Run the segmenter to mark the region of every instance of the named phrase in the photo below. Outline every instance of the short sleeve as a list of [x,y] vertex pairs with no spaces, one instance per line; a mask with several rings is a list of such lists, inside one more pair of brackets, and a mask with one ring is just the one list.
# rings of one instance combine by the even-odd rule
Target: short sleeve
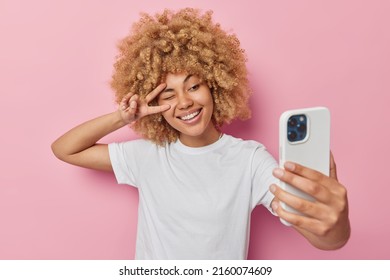
[[274,196],[269,190],[270,184],[277,184],[278,180],[272,175],[273,169],[277,167],[278,165],[276,161],[272,156],[265,148],[264,146],[259,146],[254,153],[252,161],[252,209],[257,205],[262,205],[267,208],[270,212],[274,214],[271,207],[271,203],[274,197]]
[[138,174],[136,161],[137,161],[136,143],[131,143],[136,141],[130,141],[132,142],[116,143],[112,143],[108,145],[111,163],[116,179],[119,184],[126,184],[134,186],[137,186],[136,177],[137,172]]

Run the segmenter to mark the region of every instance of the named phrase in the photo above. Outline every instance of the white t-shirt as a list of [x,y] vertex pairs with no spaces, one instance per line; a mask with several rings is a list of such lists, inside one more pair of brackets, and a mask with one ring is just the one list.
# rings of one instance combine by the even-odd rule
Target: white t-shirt
[[254,141],[246,141],[224,134],[219,140],[210,145],[198,148],[187,147],[179,141],[162,147],[146,140],[137,140],[121,143],[113,143],[109,145],[110,158],[118,183],[132,185],[139,189],[139,204],[136,249],[136,259],[247,259],[251,211],[260,203],[269,209],[273,196],[269,191],[269,186],[277,181],[272,175],[272,170],[278,165],[273,157],[268,153],[263,145]]

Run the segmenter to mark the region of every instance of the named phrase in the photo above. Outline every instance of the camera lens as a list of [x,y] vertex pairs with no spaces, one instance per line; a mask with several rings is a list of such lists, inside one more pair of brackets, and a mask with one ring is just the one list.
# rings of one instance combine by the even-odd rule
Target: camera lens
[[288,122],[288,126],[293,127],[295,127],[297,125],[297,121],[294,117],[290,117],[292,118],[289,118]]
[[297,137],[297,133],[294,131],[289,131],[288,134],[288,140],[291,141],[295,141]]
[[302,133],[306,131],[306,125],[304,124],[300,124],[297,126],[297,130]]

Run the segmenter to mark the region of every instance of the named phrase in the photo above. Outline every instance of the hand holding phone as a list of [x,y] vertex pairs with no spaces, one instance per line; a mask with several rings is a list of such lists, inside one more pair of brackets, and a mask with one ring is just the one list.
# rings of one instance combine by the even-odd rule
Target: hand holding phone
[[[328,109],[324,107],[314,107],[312,108],[300,109],[287,111],[282,114],[280,118],[279,129],[279,141],[280,145],[279,154],[279,164],[282,169],[286,161],[290,161],[298,163],[302,165],[318,171],[328,176],[329,172],[330,142],[330,113]],[[313,201],[311,196],[280,180],[280,187],[286,191],[296,196]],[[284,203],[280,205],[287,211],[297,214],[302,214]],[[286,225],[291,225],[282,219],[282,223]]]

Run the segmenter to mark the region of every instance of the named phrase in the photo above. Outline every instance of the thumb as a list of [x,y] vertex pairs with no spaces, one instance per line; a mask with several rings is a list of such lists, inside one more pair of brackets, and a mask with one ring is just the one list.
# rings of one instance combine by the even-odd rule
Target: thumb
[[333,154],[334,153],[330,152],[330,177],[334,179],[338,180],[337,175],[337,173],[336,164],[334,160]]

